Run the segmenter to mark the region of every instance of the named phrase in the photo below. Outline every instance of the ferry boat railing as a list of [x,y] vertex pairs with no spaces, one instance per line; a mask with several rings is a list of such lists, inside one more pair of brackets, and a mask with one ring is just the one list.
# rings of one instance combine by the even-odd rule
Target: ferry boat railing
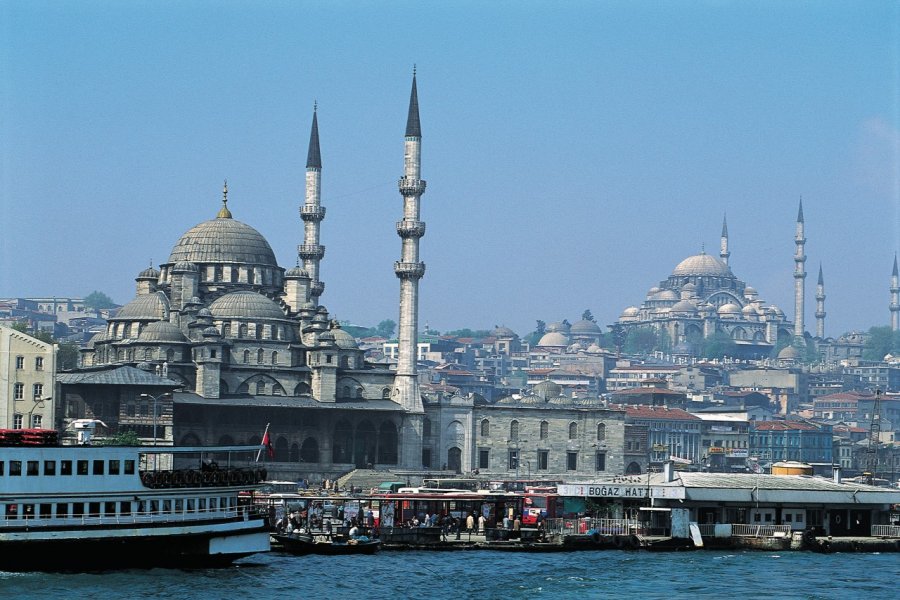
[[698,527],[702,537],[715,537],[715,531],[716,523],[703,523],[698,525]]
[[871,530],[871,537],[896,538],[900,538],[900,525],[872,525]]
[[754,537],[758,538],[765,537],[779,537],[790,536],[792,529],[790,525],[764,525],[742,524],[731,524],[731,535],[734,537]]
[[265,517],[266,513],[252,506],[238,506],[225,509],[202,509],[194,511],[174,512],[136,512],[129,514],[103,515],[74,515],[67,517],[43,517],[31,515],[16,518],[7,516],[0,520],[0,529],[9,528],[26,527],[30,529],[77,525],[87,527],[95,527],[113,525],[131,525],[173,523],[204,522],[215,520],[233,520]]

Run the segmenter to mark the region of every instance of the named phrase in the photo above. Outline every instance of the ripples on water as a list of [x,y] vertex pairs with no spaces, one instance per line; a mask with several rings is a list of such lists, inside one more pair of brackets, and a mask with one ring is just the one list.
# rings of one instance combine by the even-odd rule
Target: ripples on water
[[284,600],[298,598],[409,598],[441,600],[528,598],[631,598],[654,599],[717,597],[733,600],[749,597],[810,600],[896,597],[900,577],[900,554],[833,554],[741,552],[732,554],[715,552],[661,553],[606,551],[540,554],[487,551],[455,551],[451,552],[384,552],[375,556],[297,557],[275,553],[247,557],[232,568],[188,571],[155,569],[82,574],[0,573],[0,598],[64,598],[68,600],[134,598],[201,600]]

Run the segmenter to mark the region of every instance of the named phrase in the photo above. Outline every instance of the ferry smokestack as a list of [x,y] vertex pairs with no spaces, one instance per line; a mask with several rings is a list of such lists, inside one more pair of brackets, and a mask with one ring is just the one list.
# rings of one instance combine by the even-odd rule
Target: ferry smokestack
[[836,483],[842,483],[842,473],[841,466],[837,465],[833,465],[833,481]]

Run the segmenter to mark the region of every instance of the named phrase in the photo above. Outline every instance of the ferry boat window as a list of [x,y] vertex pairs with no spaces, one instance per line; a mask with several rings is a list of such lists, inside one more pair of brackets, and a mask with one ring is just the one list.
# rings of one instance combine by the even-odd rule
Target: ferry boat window
[[138,502],[137,509],[138,514],[142,514],[146,513],[146,502],[142,500]]
[[93,475],[104,475],[104,460],[93,460]]
[[88,505],[88,517],[99,517],[101,509],[101,502],[89,502]]
[[176,499],[174,505],[174,512],[177,514],[181,514],[183,511],[183,500],[181,499]]
[[77,475],[88,475],[88,460],[77,460]]
[[218,499],[214,497],[209,499],[209,507],[210,511],[216,511],[218,508]]
[[133,475],[135,472],[135,460],[124,460],[124,475]]
[[72,460],[61,460],[60,463],[60,475],[72,475]]
[[105,516],[116,516],[116,502],[105,502],[104,511]]
[[35,476],[39,475],[39,461],[27,461],[26,470],[28,476]]
[[7,504],[5,508],[5,514],[7,519],[14,519],[18,518],[18,504]]
[[5,473],[5,463],[4,461],[0,461],[0,476],[4,475]]
[[116,460],[109,460],[108,465],[108,475],[119,475],[120,471],[120,461]]
[[120,504],[120,510],[119,508],[120,515],[125,516],[131,515],[131,501],[121,501]]
[[81,518],[84,514],[84,503],[78,502],[72,504],[72,516],[76,518]]
[[158,500],[151,500],[150,503],[150,512],[151,514],[155,514],[159,513],[159,504]]
[[56,476],[56,462],[51,460],[46,460],[48,461],[44,461],[44,476]]
[[41,503],[39,510],[39,518],[52,518],[52,509],[53,505],[49,503]]
[[56,517],[64,519],[68,517],[69,511],[69,503],[57,503],[56,506]]
[[163,508],[162,512],[165,513],[171,513],[172,511],[172,507],[171,500],[167,499],[163,500]]
[[198,510],[202,512],[206,512],[206,499],[201,497],[198,501]]
[[22,476],[22,465],[21,461],[16,461],[14,460],[9,462],[9,476]]
[[23,518],[27,519],[34,518],[35,514],[35,506],[32,504],[22,504],[22,510]]
[[187,498],[187,511],[190,512],[196,512],[196,504],[194,499],[193,498],[189,498],[188,500]]

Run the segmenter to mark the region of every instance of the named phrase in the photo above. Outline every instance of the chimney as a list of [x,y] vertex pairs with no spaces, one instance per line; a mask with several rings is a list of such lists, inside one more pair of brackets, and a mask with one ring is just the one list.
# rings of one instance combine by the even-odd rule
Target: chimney
[[674,464],[672,460],[668,460],[664,462],[663,467],[664,482],[671,482],[675,480],[674,473]]
[[840,465],[833,465],[833,481],[838,484],[842,483],[842,474]]

